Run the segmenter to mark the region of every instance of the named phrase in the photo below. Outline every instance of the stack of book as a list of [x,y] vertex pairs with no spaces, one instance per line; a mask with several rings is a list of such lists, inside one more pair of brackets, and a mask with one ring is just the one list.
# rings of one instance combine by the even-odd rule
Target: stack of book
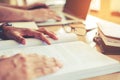
[[120,54],[120,25],[118,24],[117,24],[110,22],[101,22],[103,23],[98,23],[98,30],[97,34],[94,39],[95,42],[99,45],[102,52],[105,53],[109,53]]

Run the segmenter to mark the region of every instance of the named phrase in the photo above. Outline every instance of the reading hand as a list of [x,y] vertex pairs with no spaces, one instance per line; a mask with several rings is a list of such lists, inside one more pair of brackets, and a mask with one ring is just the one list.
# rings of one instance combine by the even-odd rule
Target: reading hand
[[20,43],[25,45],[26,41],[25,43],[25,38],[23,37],[33,37],[41,40],[47,43],[47,44],[51,44],[49,40],[47,39],[46,35],[47,35],[51,38],[55,40],[57,40],[58,39],[54,33],[49,31],[46,29],[42,27],[41,27],[37,30],[30,29],[26,28],[18,28],[11,26],[3,26],[3,35],[4,35],[6,39],[11,39],[15,40]]
[[0,57],[0,80],[32,80],[38,77],[39,77],[50,74],[57,72],[58,70],[62,68],[63,64],[58,60],[53,57],[49,57],[45,55],[35,54],[27,54],[27,55],[19,53],[20,54],[12,55],[14,56],[5,57],[5,54],[4,56],[3,54],[4,57]]

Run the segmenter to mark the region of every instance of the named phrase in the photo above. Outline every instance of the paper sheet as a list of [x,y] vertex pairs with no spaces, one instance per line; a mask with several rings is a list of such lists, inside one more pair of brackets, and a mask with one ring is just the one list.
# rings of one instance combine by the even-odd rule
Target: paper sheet
[[[22,47],[35,46],[44,45],[48,45],[46,43],[38,39],[32,38],[26,38],[26,43],[27,44],[23,45],[13,40],[4,40],[0,41],[0,50],[12,48],[18,48]],[[61,34],[63,33],[59,34],[60,33],[56,34],[58,38],[58,40],[54,40],[48,37],[49,41],[50,39],[51,44],[61,43],[65,42],[69,42],[78,40],[78,39],[77,35],[76,35],[72,33],[65,33]],[[47,37],[47,36],[46,35],[46,37]]]
[[99,24],[99,27],[104,34],[105,35],[110,37],[119,38],[120,40],[120,25],[119,24],[111,23],[113,22],[104,21],[97,24]]
[[34,29],[38,29],[38,28],[35,22],[14,22],[10,23],[15,27],[22,28],[27,28]]

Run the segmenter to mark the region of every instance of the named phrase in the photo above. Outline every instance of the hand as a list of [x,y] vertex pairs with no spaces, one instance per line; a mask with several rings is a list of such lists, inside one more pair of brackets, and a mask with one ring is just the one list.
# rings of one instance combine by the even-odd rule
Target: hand
[[41,27],[37,30],[30,29],[26,28],[18,28],[10,26],[5,26],[1,27],[3,28],[3,35],[4,35],[6,39],[11,39],[15,40],[20,43],[23,44],[27,43],[25,42],[25,38],[23,37],[34,37],[43,41],[47,43],[47,44],[51,44],[49,40],[47,39],[46,35],[47,35],[51,38],[55,40],[57,40],[58,39],[54,33],[50,31],[49,31],[46,29],[42,27]]
[[32,54],[26,54],[28,55],[22,54],[17,54],[13,56],[0,58],[0,80],[31,80],[35,78],[39,77],[53,73],[57,71],[62,67],[62,63],[56,59],[51,57],[48,57],[44,55]]
[[[32,21],[38,22],[42,22],[46,21],[50,19],[53,19],[57,21],[61,21],[61,17],[56,14],[53,10],[45,8],[40,8],[42,9],[29,10],[27,15],[26,14],[26,18],[27,16],[30,18],[31,18]],[[28,15],[29,14],[29,16]]]

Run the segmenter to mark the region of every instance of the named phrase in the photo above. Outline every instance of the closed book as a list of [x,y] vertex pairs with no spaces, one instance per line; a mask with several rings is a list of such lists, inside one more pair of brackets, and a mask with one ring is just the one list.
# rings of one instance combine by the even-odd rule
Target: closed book
[[[115,38],[113,35],[108,35],[108,33],[104,32],[103,27],[102,29],[100,24],[98,28],[98,33],[99,35],[102,39],[105,44],[105,45],[109,46],[120,47],[120,38],[116,36]],[[109,33],[113,33],[111,30]],[[108,29],[108,30],[112,27],[106,29]],[[116,35],[120,36],[117,34],[116,34]],[[115,30],[114,33],[116,32]],[[106,30],[105,29],[105,31],[106,31]]]
[[107,54],[113,54],[117,55],[120,54],[120,47],[112,46],[106,45],[100,36],[95,36],[94,39],[95,43],[96,42],[100,49],[102,53]]

